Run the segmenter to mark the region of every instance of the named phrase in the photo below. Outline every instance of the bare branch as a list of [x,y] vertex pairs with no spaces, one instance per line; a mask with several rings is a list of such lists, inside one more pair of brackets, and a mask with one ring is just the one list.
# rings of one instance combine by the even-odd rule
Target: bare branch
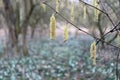
[[112,46],[118,49],[120,49],[120,47],[117,46],[107,42],[101,39],[94,36],[91,36],[93,35],[83,30],[77,26],[67,19],[62,15],[58,12],[56,12],[56,10],[48,4],[45,2],[43,3],[47,5],[45,6],[48,6],[50,8],[57,14],[70,24],[74,26],[73,27],[77,28],[78,30],[83,32],[89,35],[95,39],[98,40],[102,41],[108,45]]

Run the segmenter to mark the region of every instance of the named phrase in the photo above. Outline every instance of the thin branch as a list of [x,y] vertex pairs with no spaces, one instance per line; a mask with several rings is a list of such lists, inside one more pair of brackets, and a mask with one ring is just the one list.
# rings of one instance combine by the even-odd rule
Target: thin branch
[[[106,14],[106,15],[111,23],[112,23],[113,27],[113,28],[101,37],[97,42],[98,45],[99,41],[102,41],[100,40],[108,34],[116,31],[118,31],[116,29],[120,24],[120,22],[117,23],[119,24],[115,24],[112,19],[111,19],[104,6],[102,0],[100,0],[98,1],[102,4],[101,5],[105,11],[105,12],[100,10],[97,8],[81,0],[78,1],[80,1],[98,10],[105,14]],[[116,68],[116,76],[117,80],[119,80],[119,75],[118,66],[118,62],[120,53],[118,51],[117,55]],[[117,29],[120,30],[120,28]],[[120,0],[119,0],[119,1],[120,1]]]
[[58,12],[56,12],[56,10],[48,4],[45,2],[43,3],[50,8],[57,14],[61,17],[67,22],[72,25],[74,25],[72,26],[78,29],[78,30],[83,32],[89,35],[95,39],[98,40],[102,41],[108,45],[112,46],[116,48],[120,49],[120,47],[117,46],[107,42],[101,39],[94,36],[91,36],[93,35],[81,29],[77,26],[67,19],[62,15]]
[[107,12],[107,11],[104,6],[102,0],[99,0],[99,2],[105,11],[106,13],[106,15],[112,24],[114,28],[115,27],[115,23],[113,21],[110,17],[108,13]]
[[[99,40],[96,42],[102,41],[108,45],[112,46],[120,50],[120,47],[118,47],[110,43],[105,41],[100,38],[100,39],[96,37],[94,37],[89,33],[81,29],[70,21],[60,14],[61,13],[55,12],[57,11],[48,4],[44,2],[44,4],[45,4],[50,8],[57,14],[61,17],[66,21],[72,25],[79,30],[91,36],[97,40]],[[110,21],[114,27],[114,28],[109,31],[105,34],[102,36],[106,36],[106,35],[115,31],[118,31],[116,29],[120,24],[120,23],[119,21],[117,25],[116,26],[110,17],[107,13],[101,10],[100,10],[97,8],[89,4],[88,4],[81,0],[78,1],[81,1],[86,4],[97,9],[98,10],[106,14]],[[117,80],[119,80],[119,74],[118,67],[119,55],[120,55],[118,51],[117,57],[115,58],[117,58],[116,67],[116,74]],[[120,28],[119,29],[120,31]]]
[[[112,33],[116,31],[120,30],[120,28],[116,28],[120,25],[120,22],[117,22],[119,23],[115,26],[113,26],[115,27],[103,35],[104,38],[107,34]],[[97,43],[98,44],[100,40],[98,40]]]
[[[83,1],[84,0],[78,0],[83,3],[84,3],[84,4],[89,6],[93,8],[98,10],[106,15],[112,24],[113,25],[113,29],[112,29],[102,36],[104,37],[108,34],[113,32],[119,25],[118,26],[119,22],[116,26],[113,21],[114,20],[112,20],[107,12],[104,7],[102,3],[102,7],[103,7],[105,11],[102,10],[90,4]],[[97,42],[98,45],[99,41],[101,41],[100,38]],[[100,1],[100,3],[101,3],[101,2]]]
[[84,4],[89,6],[100,11],[101,12],[107,15],[108,14],[104,11],[90,4],[83,1],[84,0],[78,0],[83,3],[84,3]]
[[114,28],[109,31],[105,34],[103,35],[105,36],[110,33],[117,31],[116,26],[117,28],[120,24],[120,22],[118,22],[118,24],[114,26]]
[[29,20],[31,16],[33,11],[35,10],[33,9],[37,6],[36,5],[32,5],[32,8],[31,6],[30,10],[25,19],[23,22],[23,23],[22,27],[23,26],[26,24],[27,25]]
[[104,11],[90,4],[83,1],[84,0],[78,0],[83,3],[84,3],[84,4],[89,6],[93,8],[98,10],[106,15],[109,19],[113,26],[115,26],[114,22],[112,20],[106,11]]

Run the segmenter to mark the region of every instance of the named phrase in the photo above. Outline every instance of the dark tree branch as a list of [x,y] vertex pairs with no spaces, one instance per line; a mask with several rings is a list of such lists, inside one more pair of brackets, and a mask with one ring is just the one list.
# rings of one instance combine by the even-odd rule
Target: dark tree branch
[[[104,6],[100,0],[100,2],[102,6],[105,11],[102,10],[90,4],[83,1],[84,0],[78,0],[81,2],[85,4],[86,5],[98,10],[106,15],[112,24],[113,25],[113,29],[112,29],[102,36],[104,37],[108,34],[113,32],[118,26],[118,23],[116,26],[113,21],[114,20],[112,20],[104,7]],[[100,41],[101,41],[99,38],[97,41],[97,45],[99,42]]]
[[56,12],[56,10],[48,4],[45,2],[43,3],[51,9],[62,18],[67,22],[72,25],[74,25],[72,26],[78,29],[78,30],[83,32],[89,35],[95,39],[98,40],[102,41],[108,45],[112,46],[118,49],[120,49],[120,47],[117,46],[107,42],[101,39],[94,36],[91,36],[93,35],[83,30],[74,24],[62,15],[58,12]]
[[[97,40],[97,45],[99,41],[101,41],[107,44],[108,45],[112,46],[120,50],[120,47],[117,46],[105,41],[106,40],[102,40],[102,38],[98,38],[94,36],[94,37],[89,33],[81,29],[70,21],[60,14],[61,13],[56,12],[56,10],[50,6],[50,5],[45,2],[43,3],[45,4],[50,8],[57,14],[61,17],[66,21],[72,25],[79,30],[91,36]],[[114,23],[105,9],[104,8],[105,11],[105,12],[87,3],[81,0],[78,1],[80,1],[87,5],[92,7],[100,11],[105,14],[106,14],[106,15],[112,24],[113,25],[113,29],[112,29],[102,36],[104,37],[108,34],[114,32],[114,30],[117,31],[115,29],[119,26],[120,22],[116,25]],[[119,79],[119,75],[117,74],[119,74],[118,67],[118,62],[119,58],[118,60],[119,56],[119,52],[117,55],[116,71],[116,74],[117,80]],[[103,6],[102,4],[103,8],[105,7]]]

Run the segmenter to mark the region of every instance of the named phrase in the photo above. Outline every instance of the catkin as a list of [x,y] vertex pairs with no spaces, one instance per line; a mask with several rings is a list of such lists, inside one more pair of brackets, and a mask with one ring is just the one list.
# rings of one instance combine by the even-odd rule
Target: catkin
[[93,65],[96,65],[96,57],[94,57],[93,60]]
[[71,21],[74,21],[74,2],[72,2],[71,14]]
[[95,4],[96,0],[92,0],[92,5],[95,6]]
[[52,14],[52,16],[50,18],[50,39],[53,39],[51,40],[55,39],[56,33],[56,20],[54,14]]
[[90,47],[90,58],[94,59],[93,60],[93,64],[96,65],[96,42],[93,42]]
[[69,32],[68,30],[68,26],[67,24],[64,28],[64,42],[68,40],[68,36]]
[[90,58],[93,58],[93,44],[91,44],[90,49]]
[[93,55],[93,65],[96,65],[96,46],[95,44],[95,49]]
[[120,45],[120,35],[118,33],[117,38],[117,44]]
[[[95,9],[94,10],[94,21],[98,20],[99,12],[100,14],[99,10]],[[99,9],[100,8],[98,2],[97,1],[99,0],[95,0],[94,2],[94,6]]]
[[86,10],[86,5],[84,5],[83,9],[84,7],[84,14],[83,12],[84,16],[83,14],[84,19],[86,19],[86,13],[87,15]]
[[56,0],[56,12],[59,12],[59,0]]
[[46,5],[42,3],[41,6],[43,9],[45,13],[46,10]]

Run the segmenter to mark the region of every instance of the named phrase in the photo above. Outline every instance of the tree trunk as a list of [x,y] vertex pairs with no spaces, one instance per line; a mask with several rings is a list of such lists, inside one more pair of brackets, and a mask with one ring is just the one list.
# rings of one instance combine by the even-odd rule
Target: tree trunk
[[8,42],[7,46],[7,50],[11,50],[9,51],[7,52],[11,52],[14,53],[18,55],[19,51],[18,53],[18,35],[16,33],[16,25],[15,27],[16,23],[16,19],[14,14],[12,4],[11,6],[10,0],[3,0],[5,12],[5,17],[8,27],[8,34],[9,38],[8,36],[9,40],[8,38],[9,42],[8,40],[7,44]]
[[[24,54],[24,56],[27,56],[29,53],[28,54],[27,43],[26,44],[27,28],[28,28],[28,24],[29,20],[35,7],[35,5],[33,5],[33,0],[30,0],[30,5],[29,4],[26,0],[24,0],[24,5],[25,6],[24,9],[26,13],[24,13],[25,14],[25,18],[22,26],[22,39],[24,39],[22,41],[23,42],[23,45],[22,48],[23,48],[23,54]],[[31,8],[29,9],[29,8]],[[30,7],[29,7],[30,6]],[[28,11],[27,11],[28,10]]]

